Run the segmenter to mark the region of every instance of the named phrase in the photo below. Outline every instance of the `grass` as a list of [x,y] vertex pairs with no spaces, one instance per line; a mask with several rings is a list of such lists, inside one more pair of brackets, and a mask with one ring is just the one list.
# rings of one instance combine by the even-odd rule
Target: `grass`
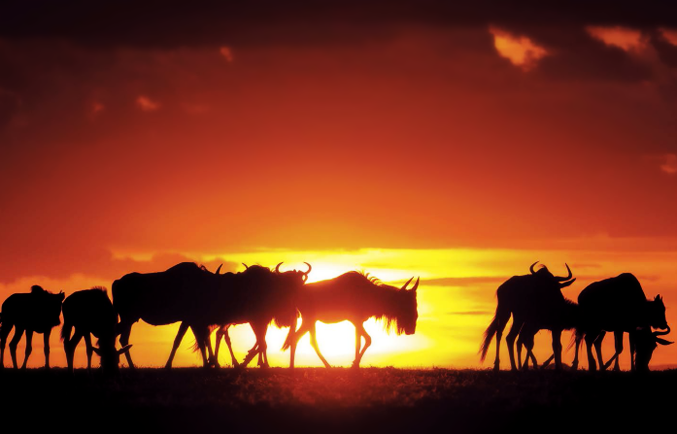
[[78,369],[72,377],[63,369],[56,368],[48,371],[34,369],[23,372],[6,369],[0,371],[1,412],[5,429],[10,418],[25,419],[32,430],[66,425],[69,432],[90,432],[103,423],[124,430],[162,432],[308,432],[319,433],[402,432],[494,432],[509,428],[529,432],[562,432],[619,429],[623,432],[633,428],[645,431],[663,426],[676,405],[677,370],[670,370],[638,375],[629,372],[605,373],[538,371],[513,373],[478,370],[363,368],[358,371],[349,369],[298,368],[293,371],[284,368],[237,370],[231,369],[205,370],[197,368],[123,370],[117,379],[108,379]]

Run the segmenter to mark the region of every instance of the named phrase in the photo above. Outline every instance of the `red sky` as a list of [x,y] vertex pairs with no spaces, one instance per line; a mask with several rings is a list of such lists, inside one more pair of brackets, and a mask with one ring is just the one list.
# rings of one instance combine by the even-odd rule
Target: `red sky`
[[[223,257],[233,270],[243,257],[254,262],[305,261],[293,252],[315,252],[308,256],[345,252],[406,250],[411,257],[436,258],[428,275],[435,278],[457,277],[459,269],[428,251],[475,251],[483,264],[476,277],[498,276],[490,285],[475,288],[483,301],[479,334],[490,320],[496,286],[512,275],[525,273],[532,262],[550,257],[553,269],[578,262],[592,281],[640,268],[647,278],[659,279],[669,308],[677,296],[669,266],[676,253],[675,199],[677,191],[677,24],[660,3],[639,10],[629,6],[557,9],[531,1],[513,9],[491,1],[485,8],[448,6],[436,1],[416,2],[374,2],[366,9],[352,3],[261,5],[187,10],[177,3],[74,2],[61,6],[38,2],[34,8],[10,2],[0,16],[0,287],[3,297],[37,283],[52,282],[68,293],[94,283],[109,287],[113,280],[131,271],[159,271],[187,258],[215,265]],[[481,260],[499,249],[520,256],[510,267]],[[677,353],[664,349],[661,363],[673,363]],[[565,295],[574,300],[584,278]],[[646,256],[664,258],[653,266],[645,266]],[[374,257],[347,269],[383,262]],[[407,259],[387,268],[406,268]]]

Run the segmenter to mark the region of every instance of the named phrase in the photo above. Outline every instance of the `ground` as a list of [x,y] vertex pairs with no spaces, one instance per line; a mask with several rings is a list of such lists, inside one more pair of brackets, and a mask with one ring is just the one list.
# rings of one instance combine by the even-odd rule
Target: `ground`
[[72,377],[64,369],[16,371],[6,368],[0,372],[2,430],[25,421],[30,432],[43,428],[69,427],[67,432],[95,432],[102,428],[135,432],[311,432],[315,433],[408,432],[495,432],[517,429],[521,432],[558,432],[639,429],[649,431],[673,423],[669,418],[677,403],[674,393],[677,382],[677,370],[651,372],[643,375],[626,372],[589,373],[564,371],[517,372],[480,370],[365,368],[358,370],[338,368],[298,368],[292,371],[284,368],[238,370],[186,368],[173,370],[153,369],[122,370],[118,379],[105,378],[96,370],[89,376],[85,370],[77,370]]

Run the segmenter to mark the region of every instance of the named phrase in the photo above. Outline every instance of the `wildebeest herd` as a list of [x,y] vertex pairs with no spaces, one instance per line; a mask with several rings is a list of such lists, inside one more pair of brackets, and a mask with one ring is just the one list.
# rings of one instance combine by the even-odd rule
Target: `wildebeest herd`
[[[183,262],[161,272],[128,274],[112,283],[112,302],[104,288],[95,288],[77,291],[66,298],[63,292],[54,295],[35,284],[29,293],[14,293],[4,301],[0,315],[0,368],[4,366],[4,353],[7,336],[15,328],[10,347],[13,366],[18,368],[16,348],[24,332],[26,336],[23,370],[32,351],[31,342],[33,333],[44,333],[45,368],[49,368],[49,340],[51,329],[60,323],[60,316],[63,311],[62,337],[69,371],[73,372],[74,352],[80,340],[85,339],[88,370],[94,351],[99,356],[102,370],[108,374],[117,373],[120,355],[124,354],[130,368],[134,368],[129,343],[132,325],[141,319],[152,325],[181,324],[165,367],[170,368],[183,337],[188,329],[192,330],[205,367],[218,366],[218,353],[222,337],[227,344],[234,366],[247,366],[256,356],[261,367],[268,367],[266,333],[269,324],[290,328],[283,349],[290,349],[290,367],[294,367],[295,350],[300,338],[309,332],[311,344],[323,364],[331,367],[320,351],[315,332],[316,322],[334,323],[349,320],[356,328],[355,356],[353,367],[357,368],[372,340],[362,324],[369,318],[382,319],[388,330],[392,328],[399,334],[415,334],[418,315],[417,298],[418,278],[410,290],[411,278],[400,288],[385,284],[363,272],[348,272],[333,279],[312,283],[306,283],[312,268],[308,263],[306,271],[281,271],[281,262],[273,270],[259,265],[245,266],[244,272],[230,273],[211,272],[195,263]],[[619,370],[618,358],[623,349],[623,333],[629,333],[631,370],[646,371],[656,345],[672,343],[658,337],[671,332],[665,317],[665,306],[660,296],[647,300],[638,280],[628,273],[590,284],[581,292],[576,303],[564,297],[561,290],[576,281],[567,264],[567,277],[554,276],[544,265],[535,270],[536,262],[530,266],[530,274],[511,278],[498,287],[496,315],[486,331],[480,348],[481,360],[485,358],[492,340],[496,336],[495,370],[500,369],[499,350],[503,330],[512,317],[512,325],[506,339],[512,370],[528,369],[530,363],[538,367],[533,351],[534,337],[539,330],[551,330],[553,355],[544,365],[554,359],[556,369],[562,369],[561,332],[570,329],[575,331],[575,355],[572,367],[577,368],[580,343],[585,340],[590,370],[597,370],[597,363],[592,351],[594,346],[600,369],[606,369],[614,362],[614,370]],[[236,360],[228,334],[230,325],[249,323],[257,339],[242,363]],[[611,359],[604,363],[601,347],[605,332],[614,332],[616,352]],[[210,334],[216,329],[216,348],[212,349]],[[96,347],[92,345],[91,334],[99,340]],[[523,364],[521,355],[522,346],[527,350]],[[121,349],[115,348],[118,335]],[[297,330],[299,316],[303,322]]]

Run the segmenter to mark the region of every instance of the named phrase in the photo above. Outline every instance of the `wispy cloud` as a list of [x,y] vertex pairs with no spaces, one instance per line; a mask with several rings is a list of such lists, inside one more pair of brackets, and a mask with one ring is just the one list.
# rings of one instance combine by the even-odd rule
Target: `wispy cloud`
[[144,95],[139,95],[136,100],[136,105],[142,110],[148,112],[152,112],[158,110],[161,106],[159,102],[155,101]]
[[664,172],[670,175],[674,175],[677,171],[677,154],[667,154],[663,156],[663,161],[661,165],[660,164],[660,169]]
[[514,65],[519,67],[526,71],[532,69],[536,64],[539,59],[549,54],[545,48],[537,45],[530,39],[524,36],[516,36],[495,27],[490,27],[489,30],[494,37],[494,44],[496,49],[500,55],[510,60]]
[[610,27],[590,26],[585,29],[591,36],[605,43],[606,45],[613,46],[620,48],[627,52],[639,52],[643,50],[647,47],[647,40],[644,38],[639,30],[632,29],[619,26]]
[[226,46],[222,46],[219,51],[222,57],[226,59],[229,62],[233,62],[234,59],[232,50],[231,48]]

